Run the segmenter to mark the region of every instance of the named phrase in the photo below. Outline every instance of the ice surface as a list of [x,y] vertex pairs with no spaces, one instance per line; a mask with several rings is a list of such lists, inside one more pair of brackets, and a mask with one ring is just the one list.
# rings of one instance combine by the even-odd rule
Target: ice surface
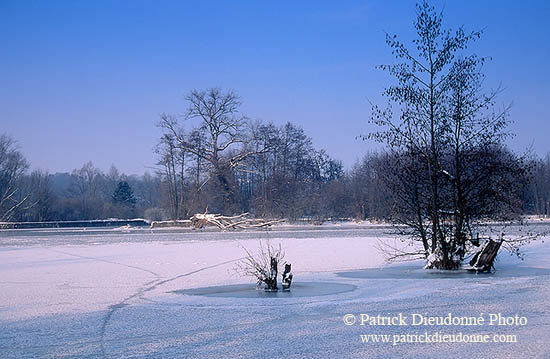
[[[122,358],[126,357],[181,358],[436,358],[445,357],[550,358],[550,346],[547,339],[550,334],[550,248],[547,243],[536,243],[527,248],[524,263],[504,253],[498,257],[496,274],[444,273],[422,270],[422,262],[386,267],[375,243],[388,232],[383,226],[329,226],[321,228],[283,228],[270,232],[191,232],[136,230],[126,234],[116,230],[63,231],[0,231],[0,358],[72,357]],[[482,328],[482,332],[516,334],[518,343],[493,344],[415,344],[361,343],[360,334],[379,333],[391,335],[424,331],[418,328],[346,326],[341,318],[348,313],[396,314],[427,313],[431,315],[444,315],[450,312],[466,316],[497,312],[509,315],[519,314],[528,318],[528,325],[521,327]],[[243,247],[255,251],[259,240],[268,238],[275,244],[281,243],[294,272],[293,295],[272,297],[239,295],[239,287],[249,294],[255,284],[252,279],[238,276],[234,269],[236,262],[243,257]],[[430,331],[453,332],[457,328],[435,327]],[[478,333],[480,328],[461,328],[465,333]],[[325,295],[314,295],[311,290],[326,289]],[[230,285],[220,297],[220,286]],[[353,290],[333,290],[332,285]]]

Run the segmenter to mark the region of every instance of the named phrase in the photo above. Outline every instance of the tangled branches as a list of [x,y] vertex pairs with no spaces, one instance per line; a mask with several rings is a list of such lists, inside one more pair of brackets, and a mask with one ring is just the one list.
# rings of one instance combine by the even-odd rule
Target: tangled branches
[[260,241],[258,253],[253,253],[244,247],[247,256],[239,262],[236,269],[240,274],[255,277],[260,288],[263,284],[266,291],[275,291],[278,289],[277,284],[277,277],[280,269],[284,267],[284,253],[280,244],[277,247],[268,242],[264,242]]

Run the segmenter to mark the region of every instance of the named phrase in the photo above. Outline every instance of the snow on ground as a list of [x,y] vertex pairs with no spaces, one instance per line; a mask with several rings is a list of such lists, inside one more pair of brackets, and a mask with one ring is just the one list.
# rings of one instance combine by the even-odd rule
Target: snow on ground
[[[550,358],[550,346],[546,339],[550,333],[550,247],[545,243],[532,244],[526,250],[526,260],[522,262],[504,253],[500,255],[495,275],[453,274],[424,271],[420,262],[386,268],[377,247],[377,240],[388,235],[383,226],[342,225],[298,228],[281,227],[272,232],[195,232],[138,230],[126,232],[114,230],[54,230],[0,231],[0,357],[86,357],[109,358],[140,357],[178,358],[298,358],[478,357],[492,355],[501,358]],[[234,270],[236,262],[245,255],[243,247],[255,251],[260,239],[284,247],[287,262],[292,263],[295,281],[293,295],[264,296],[254,292],[254,279],[240,277]],[[529,322],[523,326],[486,326],[478,327],[444,326],[375,326],[345,325],[343,318],[347,313],[359,318],[361,314],[410,316],[414,313],[430,316],[488,316],[495,313],[524,316]],[[516,335],[516,343],[363,343],[360,334],[402,335],[426,332]],[[223,293],[238,288],[238,295]],[[210,287],[233,285],[224,289]]]

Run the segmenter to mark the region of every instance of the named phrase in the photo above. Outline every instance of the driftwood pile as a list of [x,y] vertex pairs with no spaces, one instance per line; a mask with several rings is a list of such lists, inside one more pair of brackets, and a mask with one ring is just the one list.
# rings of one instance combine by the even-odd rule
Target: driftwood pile
[[199,229],[209,226],[215,226],[222,230],[259,228],[268,227],[274,224],[284,222],[284,220],[269,220],[257,218],[249,218],[247,213],[234,216],[223,216],[219,214],[203,213],[198,213],[186,220],[153,221],[150,225],[151,229],[158,228],[185,227]]
[[248,218],[248,213],[244,213],[236,216],[223,216],[219,214],[203,213],[197,213],[190,218],[193,228],[199,229],[209,225],[213,225],[223,230],[234,229],[239,229],[258,228],[267,227],[277,223],[283,222],[285,220],[268,220],[264,219]]

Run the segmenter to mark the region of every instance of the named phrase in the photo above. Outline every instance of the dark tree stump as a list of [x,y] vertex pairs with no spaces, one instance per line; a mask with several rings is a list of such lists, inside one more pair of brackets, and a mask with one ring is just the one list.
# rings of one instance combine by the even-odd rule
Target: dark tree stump
[[277,291],[278,289],[277,282],[278,268],[278,264],[277,259],[272,257],[271,260],[270,265],[271,269],[270,270],[269,277],[264,280],[264,282],[266,286],[265,290],[268,291]]
[[292,281],[293,275],[291,271],[291,264],[286,264],[285,267],[285,269],[282,275],[282,287],[283,291],[287,291],[290,290],[291,283]]
[[497,255],[503,241],[496,241],[489,239],[482,248],[481,250],[476,253],[469,263],[476,272],[490,272],[494,265],[494,261]]

